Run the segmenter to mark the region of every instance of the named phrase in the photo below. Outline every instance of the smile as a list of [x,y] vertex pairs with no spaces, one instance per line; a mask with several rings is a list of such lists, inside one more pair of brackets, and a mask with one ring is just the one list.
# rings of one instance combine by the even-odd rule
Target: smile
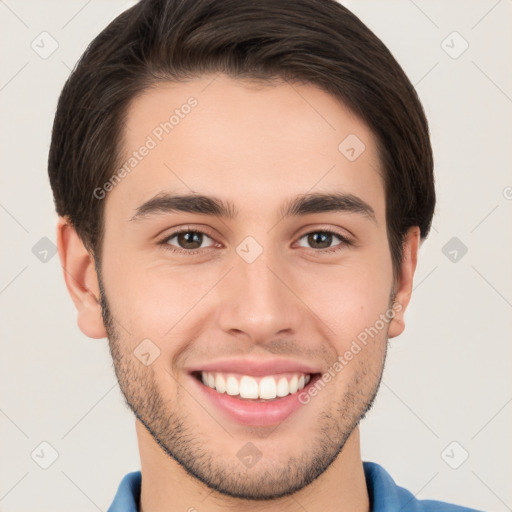
[[198,392],[214,409],[224,417],[240,425],[255,426],[271,426],[281,423],[293,413],[299,411],[305,407],[299,399],[300,393],[304,393],[321,377],[321,373],[287,373],[257,376],[211,371],[195,371],[190,374],[192,383],[199,388]]
[[200,377],[203,384],[215,390],[219,393],[224,393],[241,399],[264,400],[271,400],[288,396],[290,394],[294,394],[301,390],[308,384],[311,379],[311,374],[297,373],[290,373],[257,377],[247,375],[233,374],[229,374],[221,372],[209,372],[201,371]]

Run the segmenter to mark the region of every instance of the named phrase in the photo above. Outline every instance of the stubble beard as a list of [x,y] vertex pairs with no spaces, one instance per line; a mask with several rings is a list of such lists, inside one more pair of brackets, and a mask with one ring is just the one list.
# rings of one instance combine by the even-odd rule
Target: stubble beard
[[[115,325],[99,274],[100,303],[115,371],[126,404],[165,453],[176,462],[191,476],[222,495],[249,500],[271,500],[290,495],[307,486],[325,472],[337,458],[351,434],[372,407],[381,382],[387,353],[387,333],[377,372],[359,363],[358,369],[340,399],[336,408],[323,411],[317,421],[318,429],[306,433],[302,428],[297,434],[297,438],[304,448],[299,456],[291,456],[279,463],[264,456],[264,441],[254,441],[262,450],[263,456],[254,467],[247,469],[237,457],[222,456],[211,449],[211,441],[193,426],[198,424],[187,413],[186,403],[191,400],[189,393],[178,385],[175,401],[164,399],[157,384],[153,368],[142,365],[126,347]],[[238,444],[242,447],[248,440],[239,440]],[[271,432],[279,437],[279,427]]]

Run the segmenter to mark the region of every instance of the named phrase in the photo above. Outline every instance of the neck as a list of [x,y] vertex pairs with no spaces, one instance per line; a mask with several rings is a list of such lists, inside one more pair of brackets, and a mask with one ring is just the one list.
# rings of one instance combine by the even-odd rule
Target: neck
[[141,423],[136,419],[136,429],[141,460],[142,483],[141,487],[140,512],[167,512],[171,510],[181,510],[189,512],[217,512],[229,510],[242,510],[252,512],[268,512],[278,510],[285,512],[335,512],[369,512],[370,508],[364,472],[360,452],[360,443],[359,428],[356,427],[346,442],[342,451],[328,469],[309,485],[291,495],[268,501],[238,499],[224,495],[212,490],[200,481],[188,474],[182,466],[164,452]]

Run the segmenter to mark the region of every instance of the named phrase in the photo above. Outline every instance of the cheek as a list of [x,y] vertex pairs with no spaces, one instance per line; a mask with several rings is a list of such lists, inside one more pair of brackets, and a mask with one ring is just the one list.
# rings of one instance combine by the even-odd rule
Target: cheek
[[358,253],[340,264],[328,265],[311,265],[307,268],[302,268],[294,274],[297,293],[318,317],[330,327],[326,334],[331,338],[337,340],[338,349],[342,349],[364,329],[373,325],[388,308],[392,282],[391,260],[382,255],[376,256],[378,251],[367,251]]
[[193,319],[192,315],[199,313],[201,304],[218,277],[214,270],[202,271],[192,266],[172,267],[168,264],[148,266],[147,262],[142,262],[138,265],[131,261],[120,258],[105,266],[105,275],[108,275],[108,280],[105,284],[106,292],[111,302],[112,312],[116,318],[130,334],[130,338],[136,340],[146,338],[160,340],[166,336],[172,336],[182,325],[189,324]]

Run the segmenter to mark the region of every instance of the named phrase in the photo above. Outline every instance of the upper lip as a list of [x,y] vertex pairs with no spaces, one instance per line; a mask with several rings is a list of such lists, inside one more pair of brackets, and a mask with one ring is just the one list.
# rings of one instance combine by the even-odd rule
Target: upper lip
[[277,359],[259,360],[243,358],[237,359],[224,360],[213,362],[199,366],[190,370],[190,372],[198,372],[202,371],[209,372],[237,373],[242,375],[261,376],[283,373],[301,373],[308,374],[321,373],[319,370],[307,364],[291,360]]

